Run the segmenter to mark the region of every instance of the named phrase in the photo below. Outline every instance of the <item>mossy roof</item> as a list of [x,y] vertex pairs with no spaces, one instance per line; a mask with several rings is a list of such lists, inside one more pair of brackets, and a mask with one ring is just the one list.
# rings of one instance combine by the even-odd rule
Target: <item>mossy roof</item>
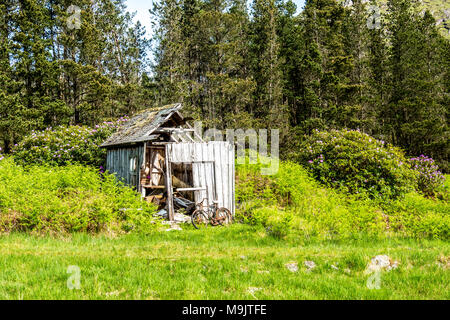
[[177,103],[155,108],[152,108],[141,111],[133,116],[130,120],[122,124],[121,127],[104,142],[100,147],[107,147],[121,145],[131,144],[153,140],[152,133],[176,114],[176,121],[182,120],[183,118],[179,112],[182,106],[180,103]]

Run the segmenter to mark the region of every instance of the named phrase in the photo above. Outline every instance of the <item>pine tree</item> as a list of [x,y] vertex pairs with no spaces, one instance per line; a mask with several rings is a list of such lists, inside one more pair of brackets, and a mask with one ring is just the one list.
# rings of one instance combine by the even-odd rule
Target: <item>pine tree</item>
[[282,80],[279,53],[280,49],[278,40],[277,27],[278,10],[274,0],[254,0],[252,7],[252,18],[250,35],[251,39],[251,45],[252,69],[256,84],[254,95],[254,108],[253,113],[258,117],[264,119],[266,123],[279,128],[288,123],[287,111],[282,99]]
[[361,109],[360,105],[355,100],[359,87],[357,83],[352,82],[351,75],[354,68],[353,53],[347,51],[344,40],[345,34],[345,24],[350,12],[334,0],[311,0],[306,2],[303,18],[305,49],[301,70],[303,75],[302,104],[301,108],[305,116],[303,126],[306,133],[315,128],[340,127],[359,127],[359,120],[357,116]]
[[389,31],[391,44],[389,65],[391,75],[389,109],[385,112],[389,125],[388,129],[390,133],[392,142],[402,147],[411,155],[425,153],[441,159],[448,151],[448,125],[446,119],[446,109],[442,102],[445,95],[445,87],[442,69],[445,64],[440,36],[435,26],[435,19],[426,11],[424,17],[419,17],[416,8],[417,2],[402,0],[392,0],[388,2]]
[[304,119],[304,114],[300,111],[301,100],[302,80],[301,68],[305,45],[302,35],[302,24],[299,17],[295,17],[296,5],[290,0],[286,2],[280,1],[277,3],[279,14],[277,26],[277,32],[280,46],[279,55],[281,61],[280,68],[281,69],[283,93],[284,101],[289,105],[290,120],[290,124],[295,127],[301,123]]
[[226,1],[222,0],[200,1],[188,0],[180,3],[162,2],[156,6],[153,13],[158,22],[159,30],[155,41],[157,45],[155,52],[158,62],[155,69],[156,80],[162,87],[171,88],[173,84],[177,85],[173,90],[162,92],[162,99],[168,102],[181,101],[185,104],[184,111],[192,116],[206,120],[208,126],[222,128],[225,124],[235,126],[237,117],[232,116],[245,112],[250,102],[250,97],[253,85],[246,62],[247,56],[247,31],[248,18],[244,1],[240,0]]
[[154,39],[156,46],[154,49],[155,65],[154,69],[156,81],[157,81],[161,95],[161,104],[179,102],[183,102],[186,95],[186,86],[184,80],[185,68],[186,66],[184,40],[183,33],[181,28],[182,14],[181,2],[178,0],[163,0],[159,2],[155,2],[151,12],[156,25],[154,35]]

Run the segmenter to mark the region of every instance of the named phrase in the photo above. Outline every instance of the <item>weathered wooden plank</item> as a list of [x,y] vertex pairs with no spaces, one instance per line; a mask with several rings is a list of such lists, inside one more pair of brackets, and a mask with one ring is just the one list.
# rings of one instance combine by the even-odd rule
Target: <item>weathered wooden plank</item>
[[215,176],[216,184],[215,182],[216,195],[216,199],[217,199],[219,203],[219,207],[222,207],[224,204],[223,185],[222,170],[221,166],[222,162],[220,151],[220,145],[214,142],[212,142],[213,151],[215,164]]
[[166,176],[165,183],[166,181],[167,201],[167,209],[170,222],[174,220],[173,195],[172,185],[171,164],[171,149],[172,145],[167,145],[166,148],[165,158],[166,168]]
[[[234,146],[228,142],[189,143],[176,143],[168,145],[168,155],[171,163],[184,163],[180,166],[181,170],[186,167],[186,163],[190,163],[192,167],[192,177],[189,178],[185,177],[185,181],[191,180],[192,186],[195,190],[195,201],[199,202],[206,198],[210,204],[216,198],[221,206],[227,207],[234,215],[235,208],[234,199],[235,195]],[[186,174],[181,171],[181,175]]]
[[208,161],[211,155],[212,150],[208,144],[200,144],[202,152],[202,158],[201,158],[203,162],[201,165],[204,184],[207,188],[206,193],[205,191],[204,197],[208,199],[208,203],[211,204],[215,197],[214,186],[214,177],[211,163],[205,162],[206,161]]
[[231,172],[231,180],[232,198],[231,196],[232,205],[231,209],[230,209],[234,217],[235,213],[235,169],[235,149],[234,145],[230,143],[230,149],[232,170],[230,170]]
[[229,176],[228,171],[229,173],[228,167],[229,169],[228,162],[228,152],[226,144],[222,143],[220,143],[221,158],[223,162],[221,167],[223,182],[223,195],[224,197],[223,206],[229,209],[230,208],[229,193]]
[[191,188],[177,188],[176,191],[199,191],[207,189],[204,187],[193,187]]

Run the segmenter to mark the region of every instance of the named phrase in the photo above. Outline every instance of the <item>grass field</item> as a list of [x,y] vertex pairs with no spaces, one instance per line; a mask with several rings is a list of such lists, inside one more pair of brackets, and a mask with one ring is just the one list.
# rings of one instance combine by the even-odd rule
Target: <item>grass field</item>
[[[162,232],[151,235],[130,235],[113,239],[102,236],[95,237],[84,234],[75,234],[69,238],[55,238],[22,234],[0,236],[0,299],[7,299],[450,299],[450,245],[447,241],[433,240],[388,239],[380,240],[366,238],[341,241],[309,240],[292,237],[282,240],[271,237],[262,229],[241,225],[235,225],[227,228],[215,228],[205,231],[190,230]],[[397,269],[381,274],[380,289],[370,289],[365,285],[369,277],[364,271],[371,258],[379,254],[386,254],[401,263]],[[80,289],[69,290],[66,282],[73,274],[66,271],[71,264],[80,267]],[[315,261],[317,267],[309,271],[303,263],[307,260]],[[292,272],[286,267],[286,263],[298,263],[298,272]]]

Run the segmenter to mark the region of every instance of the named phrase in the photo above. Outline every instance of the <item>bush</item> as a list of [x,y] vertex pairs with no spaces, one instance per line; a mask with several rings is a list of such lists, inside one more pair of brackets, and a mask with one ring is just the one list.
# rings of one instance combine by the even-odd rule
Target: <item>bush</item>
[[245,223],[264,226],[269,234],[280,237],[293,233],[300,234],[307,237],[313,236],[328,238],[333,237],[348,237],[362,233],[376,235],[385,232],[386,226],[381,210],[377,207],[372,205],[369,200],[360,201],[355,198],[347,198],[333,190],[321,187],[300,164],[289,162],[280,162],[280,167],[278,173],[272,176],[261,176],[260,172],[261,164],[251,165],[237,165],[237,172],[236,193],[237,207],[236,218]]
[[100,175],[96,169],[79,165],[69,165],[65,167],[31,166],[25,168],[14,163],[13,159],[5,158],[0,163],[0,232],[25,231],[58,233],[75,232],[87,232],[91,233],[108,232],[120,233],[131,230],[142,232],[148,232],[156,228],[158,224],[152,216],[155,211],[155,207],[141,200],[140,195],[130,188],[126,187],[113,176],[108,174]]
[[66,127],[62,126],[54,129],[48,128],[46,130],[38,132],[32,131],[31,135],[27,136],[17,145],[13,149],[13,155],[17,162],[23,165],[42,164],[57,165],[61,166],[71,163],[101,167],[105,167],[106,151],[104,148],[99,148],[99,145],[116,130],[121,123],[129,119],[125,117],[123,117],[114,122],[105,122],[92,128],[81,126],[70,126]]
[[[269,234],[279,237],[288,236],[294,234],[306,237],[315,236],[322,238],[339,238],[358,237],[362,234],[378,237],[395,235],[422,238],[433,238],[448,239],[450,227],[449,202],[430,199],[424,197],[416,192],[407,193],[403,197],[388,201],[381,201],[360,195],[352,195],[328,188],[322,186],[310,176],[309,172],[299,164],[288,162],[280,162],[279,172],[272,176],[262,176],[260,172],[261,164],[245,164],[236,166],[237,177],[236,186],[236,217],[238,221],[254,225],[261,225],[265,227]],[[448,194],[448,187],[440,192]]]
[[381,198],[386,199],[395,198],[412,190],[415,184],[416,174],[410,167],[408,161],[401,150],[358,131],[344,130],[319,131],[315,130],[312,135],[305,138],[298,153],[294,156],[294,160],[302,164],[312,172],[314,178],[326,185],[354,194],[366,193],[373,198]]
[[414,170],[418,172],[417,183],[417,190],[428,196],[434,196],[440,187],[444,184],[445,180],[445,176],[440,172],[438,167],[433,159],[423,155],[419,155],[421,156],[410,159],[411,165]]
[[419,238],[432,238],[448,240],[450,237],[450,210],[448,202],[444,201],[438,201],[426,198],[415,192],[406,194],[403,199],[398,199],[387,205],[383,205],[383,209],[388,217],[390,229],[404,235]]

